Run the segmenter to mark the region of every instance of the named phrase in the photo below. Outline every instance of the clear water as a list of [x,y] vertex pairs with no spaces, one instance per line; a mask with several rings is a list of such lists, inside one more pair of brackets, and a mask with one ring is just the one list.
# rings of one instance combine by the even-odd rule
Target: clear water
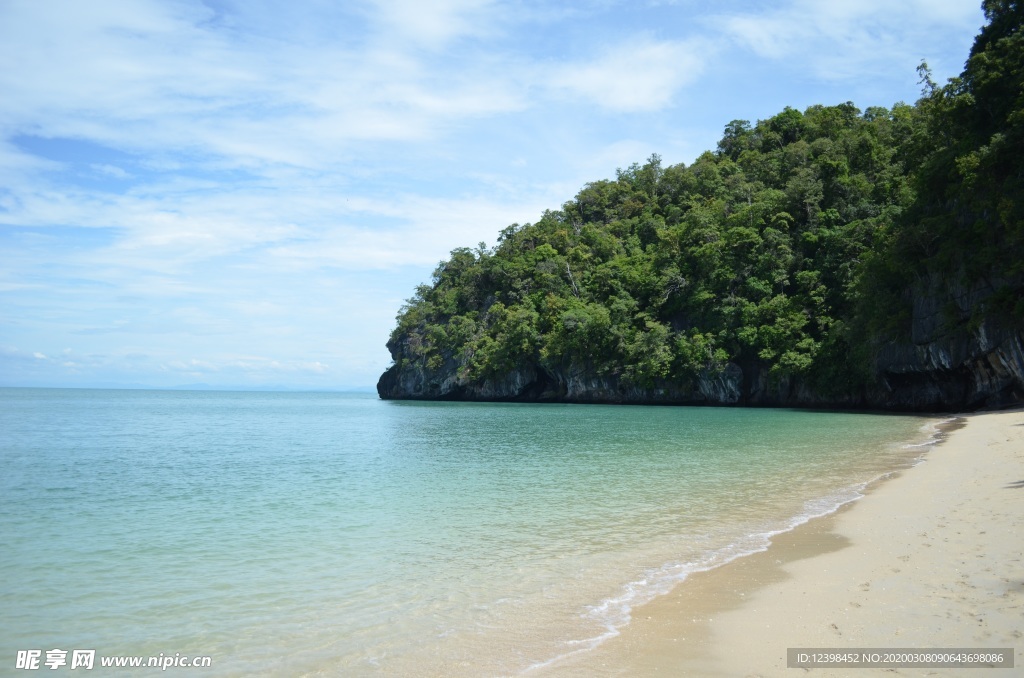
[[[17,649],[96,649],[98,655],[210,655],[214,664],[201,675],[515,675],[594,645],[629,621],[630,610],[694,572],[764,547],[768,536],[857,497],[863,484],[911,461],[906,443],[923,440],[925,420],[913,417],[764,410],[615,406],[382,402],[367,394],[0,389],[0,674],[13,668]],[[146,674],[111,668],[120,675]]]

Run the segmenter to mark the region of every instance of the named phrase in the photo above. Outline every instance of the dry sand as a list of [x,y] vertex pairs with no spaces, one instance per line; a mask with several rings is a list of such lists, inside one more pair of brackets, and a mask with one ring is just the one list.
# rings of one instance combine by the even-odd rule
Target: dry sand
[[[536,672],[532,676],[961,676],[1024,676],[1024,410],[964,415],[964,426],[950,432],[947,439],[926,454],[925,461],[872,488],[865,498],[833,514],[776,537],[769,549],[708,572],[693,575],[671,593],[633,612],[633,622],[618,636],[595,649]],[[1015,647],[1015,668],[787,669],[786,650],[791,647],[846,648],[896,648]]]

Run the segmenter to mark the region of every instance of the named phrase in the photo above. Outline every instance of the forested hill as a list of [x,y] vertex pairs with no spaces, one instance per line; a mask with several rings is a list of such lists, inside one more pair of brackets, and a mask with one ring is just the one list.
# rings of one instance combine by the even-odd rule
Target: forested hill
[[382,398],[797,405],[937,410],[1024,403],[1024,41],[1020,3],[991,0],[983,4],[988,22],[978,35],[962,76],[939,87],[922,64],[923,97],[915,104],[860,110],[852,103],[785,110],[765,121],[730,121],[718,146],[689,165],[663,166],[658,155],[586,186],[570,201],[531,224],[505,227],[494,248],[456,249],[402,309],[388,345],[395,362],[377,384]]

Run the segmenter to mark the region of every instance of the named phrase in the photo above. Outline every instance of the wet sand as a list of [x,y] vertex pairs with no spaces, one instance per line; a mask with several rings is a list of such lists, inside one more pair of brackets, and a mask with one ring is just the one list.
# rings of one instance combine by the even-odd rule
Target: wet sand
[[[708,572],[694,574],[669,594],[633,611],[633,620],[619,635],[593,650],[530,674],[534,676],[877,676],[882,674],[907,676],[1020,675],[1024,672],[1024,409],[964,416],[943,442],[928,452],[923,462],[873,486],[861,500],[774,538],[769,549]],[[786,650],[791,647],[840,648],[1015,648],[1015,669],[913,668],[887,669],[786,668]]]

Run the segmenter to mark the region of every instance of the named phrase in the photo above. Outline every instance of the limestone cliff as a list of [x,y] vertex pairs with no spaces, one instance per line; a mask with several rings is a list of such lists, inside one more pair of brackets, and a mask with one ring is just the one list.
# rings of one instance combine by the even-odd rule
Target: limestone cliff
[[888,344],[879,353],[879,384],[861,391],[835,395],[822,395],[797,379],[772,380],[763,369],[749,368],[747,372],[732,362],[720,373],[703,373],[687,384],[660,382],[646,389],[626,382],[618,376],[547,370],[531,365],[512,370],[498,379],[475,381],[459,376],[459,366],[452,361],[436,370],[410,362],[393,364],[381,377],[377,386],[381,399],[397,399],[713,405],[740,405],[888,409],[902,411],[956,411],[1001,407],[1024,403],[1024,332],[993,329],[984,324],[975,331],[960,333],[922,344]]
[[381,376],[377,387],[381,399],[402,399],[711,405],[730,406],[774,406],[883,409],[902,411],[957,411],[1003,407],[1024,403],[1024,331],[990,318],[971,325],[971,310],[986,300],[986,291],[978,286],[968,290],[933,278],[924,282],[913,302],[913,313],[909,340],[885,342],[877,347],[875,384],[848,392],[823,395],[798,378],[772,379],[765,368],[755,363],[744,368],[730,361],[721,371],[700,373],[685,383],[658,381],[649,387],[640,387],[615,374],[596,374],[583,368],[547,369],[537,364],[524,364],[496,378],[479,380],[470,379],[464,366],[450,356],[439,367],[429,368],[424,361],[411,359],[407,346],[400,340],[387,344],[396,363]]

